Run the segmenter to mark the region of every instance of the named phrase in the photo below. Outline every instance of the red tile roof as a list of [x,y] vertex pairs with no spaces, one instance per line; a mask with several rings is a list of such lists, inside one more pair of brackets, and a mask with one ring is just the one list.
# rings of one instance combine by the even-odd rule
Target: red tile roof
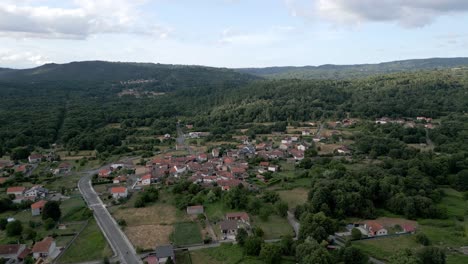
[[35,209],[42,208],[45,206],[46,202],[45,200],[41,200],[32,204],[31,205],[31,209]]
[[13,187],[9,187],[7,190],[7,193],[22,192],[24,192],[26,188],[21,186],[17,186]]
[[142,177],[142,178],[140,179],[145,180],[151,179],[151,174],[147,174],[143,176]]
[[33,247],[32,252],[35,253],[41,253],[48,252],[51,245],[54,240],[52,237],[46,237],[41,241],[36,243]]
[[227,219],[241,219],[245,221],[249,221],[249,215],[245,212],[235,212],[233,213],[227,213],[226,216]]
[[124,193],[128,190],[127,189],[126,187],[114,187],[112,188],[111,189],[111,193]]
[[14,254],[18,253],[19,250],[21,246],[20,244],[11,244],[7,245],[0,245],[0,255]]

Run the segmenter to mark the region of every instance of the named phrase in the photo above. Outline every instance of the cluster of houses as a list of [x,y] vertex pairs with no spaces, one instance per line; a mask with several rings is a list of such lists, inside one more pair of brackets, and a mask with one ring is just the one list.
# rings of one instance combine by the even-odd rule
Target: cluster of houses
[[394,119],[386,117],[382,117],[375,120],[375,123],[380,125],[389,124],[398,124],[403,125],[403,126],[408,128],[412,128],[416,127],[419,123],[423,123],[424,127],[430,129],[436,128],[434,127],[436,126],[432,123],[433,119],[431,118],[426,117],[422,116],[418,116],[417,118],[416,116],[416,120],[407,118],[405,119],[401,118],[397,119]]
[[[235,240],[236,234],[237,236],[238,229],[242,228],[246,230],[246,231],[250,230],[250,218],[247,212],[232,212],[226,214],[223,220],[218,223],[221,233],[221,238],[219,239],[226,240]],[[201,205],[196,205],[192,206],[188,206],[186,210],[188,215],[198,215],[204,213],[204,207]]]
[[[350,231],[355,228],[359,230],[363,236],[368,237],[368,238],[386,236],[392,234],[412,234],[416,232],[416,225],[408,221],[402,221],[402,223],[395,223],[386,221],[374,220],[368,220],[366,221],[360,222],[348,225],[347,228]],[[349,233],[343,233],[339,234],[337,233],[338,236],[345,235],[349,235]]]
[[18,186],[8,187],[7,190],[7,195],[11,195],[15,197],[11,200],[15,203],[20,203],[24,201],[35,201],[39,199],[45,198],[49,192],[48,189],[45,188],[41,185],[35,185],[28,189],[28,188],[22,186]]
[[31,256],[36,260],[36,263],[45,263],[45,260],[55,258],[60,252],[59,248],[56,247],[56,243],[52,237],[47,237],[42,240],[35,243],[31,249],[25,244],[16,244],[0,245],[0,259],[7,261],[4,263],[21,263],[26,257]]

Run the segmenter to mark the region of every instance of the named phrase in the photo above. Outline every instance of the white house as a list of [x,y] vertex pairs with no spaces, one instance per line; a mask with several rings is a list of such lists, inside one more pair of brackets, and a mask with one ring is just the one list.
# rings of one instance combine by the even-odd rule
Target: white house
[[28,158],[29,163],[39,163],[42,159],[43,156],[40,154],[31,154]]
[[151,183],[151,175],[149,174],[145,174],[147,175],[142,176],[141,180],[141,184],[144,185],[150,185]]
[[112,187],[111,189],[111,193],[114,199],[122,198],[126,198],[128,195],[128,191],[126,187]]

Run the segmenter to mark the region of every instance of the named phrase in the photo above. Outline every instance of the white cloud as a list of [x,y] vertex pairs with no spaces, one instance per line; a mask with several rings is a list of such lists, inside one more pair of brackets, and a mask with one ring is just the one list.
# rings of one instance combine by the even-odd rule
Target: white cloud
[[243,45],[260,46],[269,45],[281,40],[288,34],[293,32],[296,28],[289,26],[275,26],[263,32],[246,32],[240,31],[230,28],[224,29],[218,42],[218,43],[222,45],[232,44],[235,45]]
[[33,52],[25,51],[0,50],[0,64],[13,65],[21,64],[34,65],[41,65],[52,62],[48,59],[48,58],[42,55]]
[[34,37],[45,38],[84,39],[93,34],[110,33],[122,33],[149,34],[159,37],[166,37],[171,31],[158,25],[153,25],[145,22],[138,8],[146,2],[142,0],[74,0],[72,6],[67,8],[59,7],[50,7],[46,5],[35,6],[28,1],[10,2],[0,4],[0,36],[34,38]]
[[436,19],[441,16],[459,13],[468,12],[468,1],[464,0],[314,0],[284,0],[292,15],[310,18],[321,18],[337,25],[353,25],[368,22],[396,22],[405,27],[421,27],[430,24]]

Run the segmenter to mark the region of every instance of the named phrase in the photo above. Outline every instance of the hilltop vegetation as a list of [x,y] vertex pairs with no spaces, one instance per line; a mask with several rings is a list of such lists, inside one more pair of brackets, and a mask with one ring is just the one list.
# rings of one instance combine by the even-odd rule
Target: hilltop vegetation
[[[449,145],[455,146],[464,140],[464,130],[450,128],[466,125],[458,121],[468,109],[468,72],[463,70],[404,73],[384,75],[351,81],[257,80],[250,76],[222,70],[178,66],[171,70],[167,69],[157,73],[176,80],[166,94],[157,97],[144,96],[139,98],[129,95],[120,97],[116,94],[129,87],[116,81],[81,80],[77,81],[51,81],[57,73],[69,70],[51,70],[50,74],[37,73],[50,81],[12,81],[0,81],[0,153],[23,152],[22,158],[36,147],[46,148],[53,143],[60,143],[70,150],[97,150],[101,152],[125,153],[129,151],[122,142],[127,136],[139,133],[143,135],[159,135],[173,132],[177,120],[181,119],[192,123],[202,131],[211,131],[213,138],[229,137],[234,129],[252,127],[254,123],[277,122],[278,126],[257,126],[257,130],[280,131],[285,122],[305,121],[315,119],[354,117],[371,119],[386,116],[394,118],[424,116],[435,118],[443,117],[443,122],[456,123],[434,131],[436,142],[442,150],[449,151]],[[135,85],[135,89],[160,89],[147,84]],[[149,127],[144,131],[136,130],[140,126]],[[120,76],[115,73],[123,81],[130,76]],[[190,80],[196,78],[197,86]],[[118,127],[108,126],[118,122]],[[82,68],[89,68],[86,61]],[[105,71],[114,70],[113,66]],[[169,76],[187,76],[182,78]],[[205,75],[199,73],[207,71]]]
[[456,68],[468,66],[468,58],[432,58],[430,59],[421,59],[397,61],[374,64],[342,65],[330,65],[294,67],[278,67],[256,68],[245,68],[237,69],[239,72],[251,74],[267,78],[278,79],[349,79],[367,77],[382,74],[413,71],[428,70]]

